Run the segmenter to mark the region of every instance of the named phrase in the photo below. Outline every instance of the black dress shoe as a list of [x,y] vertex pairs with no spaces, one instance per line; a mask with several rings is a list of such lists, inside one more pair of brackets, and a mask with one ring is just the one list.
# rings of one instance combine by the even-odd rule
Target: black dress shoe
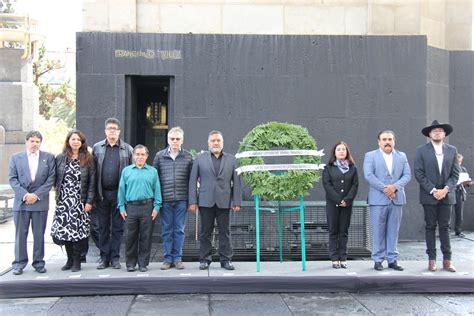
[[13,274],[16,275],[21,275],[23,273],[23,269],[19,268],[20,269],[13,269]]
[[225,262],[221,262],[221,267],[227,270],[234,270],[235,268],[231,262],[229,261],[223,261]]
[[35,271],[39,273],[46,273],[47,270],[43,267],[39,267],[41,268],[36,268]]
[[98,264],[97,269],[104,269],[108,267],[109,267],[109,263],[104,261],[101,261],[99,265]]
[[378,271],[382,271],[383,269],[383,267],[381,262],[375,262],[374,267],[374,269]]
[[394,263],[389,263],[388,266],[390,268],[398,271],[402,271],[405,269],[402,266],[397,263],[397,261],[392,262]]
[[208,269],[210,264],[206,261],[201,261],[203,262],[200,262],[199,268],[200,270],[204,270]]
[[136,268],[134,267],[128,266],[127,268],[127,272],[132,272],[136,271]]
[[137,269],[141,272],[147,272],[148,270],[148,268],[146,267],[140,267]]
[[456,236],[460,238],[464,238],[466,236],[461,232],[456,232],[455,235]]

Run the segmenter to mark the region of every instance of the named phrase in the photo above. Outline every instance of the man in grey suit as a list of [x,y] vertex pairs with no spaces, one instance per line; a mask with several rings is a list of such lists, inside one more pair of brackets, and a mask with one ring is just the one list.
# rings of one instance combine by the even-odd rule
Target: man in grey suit
[[191,212],[196,213],[199,209],[201,217],[200,252],[200,264],[199,268],[202,270],[208,269],[212,259],[212,246],[211,237],[214,226],[215,219],[219,230],[219,252],[221,267],[227,270],[235,270],[231,261],[232,255],[232,249],[230,231],[230,208],[237,212],[240,211],[241,197],[241,189],[240,178],[235,170],[236,168],[236,160],[234,156],[222,151],[224,144],[222,133],[214,130],[209,133],[208,140],[209,151],[200,154],[196,159],[192,167],[189,183],[189,208]]
[[374,261],[374,269],[379,271],[383,270],[382,263],[386,257],[388,263],[388,267],[401,272],[404,268],[396,262],[399,254],[397,248],[399,231],[402,215],[402,205],[406,204],[406,198],[404,188],[411,179],[411,175],[410,168],[405,153],[395,150],[395,132],[386,130],[378,134],[378,141],[379,149],[366,153],[364,160],[364,175],[369,184],[368,201],[373,229],[373,241],[372,258]]
[[11,157],[9,165],[9,182],[15,194],[13,209],[13,213],[15,226],[15,259],[12,263],[13,275],[21,275],[28,262],[27,245],[27,239],[29,227],[31,222],[34,241],[33,252],[33,260],[32,265],[37,273],[45,273],[44,248],[44,236],[46,225],[49,206],[49,192],[55,180],[55,159],[52,154],[39,150],[42,142],[42,136],[40,132],[36,131],[29,131],[26,136],[26,151],[17,153]]
[[416,179],[419,183],[420,189],[419,196],[420,202],[423,206],[425,218],[425,235],[427,248],[427,252],[429,259],[428,267],[429,271],[437,271],[436,258],[436,225],[439,229],[439,237],[441,245],[441,250],[443,254],[443,268],[448,271],[455,272],[456,270],[451,261],[451,250],[449,232],[449,225],[451,208],[456,202],[455,192],[456,186],[459,176],[460,168],[457,159],[457,149],[453,146],[444,143],[445,137],[452,133],[453,127],[448,124],[441,124],[435,119],[431,125],[422,129],[422,134],[430,138],[431,142],[417,147],[414,169]]

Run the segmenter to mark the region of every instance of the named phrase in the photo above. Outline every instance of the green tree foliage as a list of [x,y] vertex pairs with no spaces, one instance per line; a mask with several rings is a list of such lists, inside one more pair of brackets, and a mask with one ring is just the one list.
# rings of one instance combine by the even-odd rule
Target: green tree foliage
[[75,116],[76,112],[75,101],[75,90],[71,85],[69,80],[58,86],[53,86],[44,80],[43,79],[45,75],[52,71],[60,69],[64,67],[58,59],[53,59],[45,57],[46,50],[44,46],[39,49],[38,56],[38,60],[33,65],[33,79],[35,84],[39,89],[39,111],[42,116],[49,120],[53,116],[65,121],[68,127],[73,128],[75,127]]

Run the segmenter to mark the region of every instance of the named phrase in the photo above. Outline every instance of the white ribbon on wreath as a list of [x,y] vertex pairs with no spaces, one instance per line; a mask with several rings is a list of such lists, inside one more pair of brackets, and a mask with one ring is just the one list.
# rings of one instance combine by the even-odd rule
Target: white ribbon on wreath
[[247,151],[235,154],[235,156],[238,160],[240,158],[253,157],[257,157],[280,156],[324,156],[324,149],[318,151],[316,150],[274,150],[252,151]]
[[[264,165],[248,165],[237,168],[236,171],[239,175],[243,172],[268,171],[296,170],[321,170],[325,168],[325,164],[266,164]],[[247,151],[235,154],[235,158],[258,157],[283,156],[324,156],[324,149],[320,150],[275,150],[253,151]]]
[[239,176],[243,172],[265,171],[269,171],[271,170],[275,171],[282,170],[323,170],[326,164],[267,164],[265,165],[248,165],[237,168],[236,171]]

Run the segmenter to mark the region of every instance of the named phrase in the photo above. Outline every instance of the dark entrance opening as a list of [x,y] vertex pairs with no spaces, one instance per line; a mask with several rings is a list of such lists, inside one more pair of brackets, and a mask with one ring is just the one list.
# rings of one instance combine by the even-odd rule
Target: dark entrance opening
[[126,124],[125,139],[132,144],[142,144],[148,147],[150,154],[147,162],[151,165],[156,152],[166,147],[167,143],[167,135],[169,118],[170,92],[170,85],[171,77],[165,76],[126,76],[126,109],[125,118]]

